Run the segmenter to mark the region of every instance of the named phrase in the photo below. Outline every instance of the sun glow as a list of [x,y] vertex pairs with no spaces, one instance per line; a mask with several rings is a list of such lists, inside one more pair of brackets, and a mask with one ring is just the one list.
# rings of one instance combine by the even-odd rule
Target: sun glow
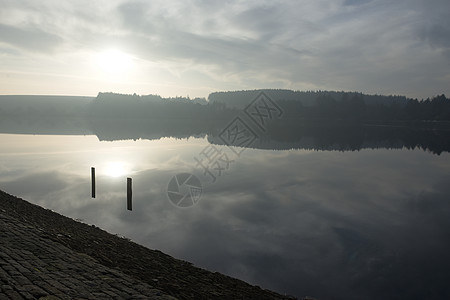
[[118,50],[108,50],[96,54],[94,57],[94,63],[101,71],[111,75],[114,75],[130,71],[133,67],[133,60],[132,56]]

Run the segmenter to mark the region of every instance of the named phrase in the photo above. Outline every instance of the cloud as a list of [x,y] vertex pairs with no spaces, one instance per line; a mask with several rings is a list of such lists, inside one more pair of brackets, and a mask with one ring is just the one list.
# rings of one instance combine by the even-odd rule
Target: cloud
[[12,45],[31,52],[39,52],[43,53],[47,52],[54,52],[56,49],[56,47],[62,44],[63,40],[62,38],[56,35],[45,32],[37,28],[32,28],[24,29],[6,25],[0,24],[0,32],[1,42]]
[[429,25],[425,25],[419,30],[418,34],[419,38],[427,43],[434,49],[439,49],[450,61],[450,21],[446,20],[444,22],[438,23],[434,23]]
[[[225,87],[252,88],[274,87],[300,89],[322,89],[355,90],[371,93],[403,94],[421,98],[448,91],[443,79],[450,76],[445,64],[448,60],[448,22],[442,12],[448,11],[450,4],[444,0],[435,1],[432,6],[421,0],[393,2],[389,1],[349,0],[337,2],[323,1],[229,1],[225,2],[211,1],[151,1],[116,0],[91,3],[82,1],[64,3],[56,1],[41,3],[26,1],[21,2],[7,1],[0,14],[3,24],[0,30],[0,37],[3,42],[19,48],[44,52],[50,50],[59,58],[71,51],[99,51],[103,48],[116,47],[128,52],[139,60],[144,83],[151,76],[145,66],[154,63],[171,75],[160,79],[160,84],[170,83],[182,87],[187,80],[191,86],[221,90]],[[33,56],[29,50],[26,55]]]
[[42,173],[36,173],[28,174],[20,178],[9,181],[4,183],[4,187],[9,190],[13,193],[23,192],[25,196],[33,196],[40,197],[47,194],[51,192],[63,190],[66,187],[67,183],[61,173],[55,172],[46,172]]
[[344,3],[345,6],[353,6],[362,5],[368,3],[369,3],[374,0],[345,0]]

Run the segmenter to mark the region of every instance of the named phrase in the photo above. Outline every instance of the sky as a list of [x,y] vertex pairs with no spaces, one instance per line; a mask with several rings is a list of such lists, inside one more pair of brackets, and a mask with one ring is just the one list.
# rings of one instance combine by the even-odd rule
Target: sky
[[420,99],[442,94],[450,95],[450,0],[363,0],[231,1],[223,0],[159,1],[109,0],[105,1],[15,0],[0,0],[0,94],[31,94],[95,96],[100,92],[156,94],[166,97],[182,96],[207,97],[209,93],[219,91],[270,88],[279,88],[297,90],[319,90],[358,91],[369,94],[400,95]]

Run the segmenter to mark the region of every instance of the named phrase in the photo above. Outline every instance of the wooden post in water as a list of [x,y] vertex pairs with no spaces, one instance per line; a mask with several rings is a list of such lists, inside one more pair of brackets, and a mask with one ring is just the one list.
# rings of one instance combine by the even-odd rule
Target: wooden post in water
[[95,198],[96,197],[96,193],[95,178],[95,168],[93,167],[91,167],[91,182],[92,194],[92,198]]
[[127,210],[128,210],[132,211],[132,178],[127,178]]

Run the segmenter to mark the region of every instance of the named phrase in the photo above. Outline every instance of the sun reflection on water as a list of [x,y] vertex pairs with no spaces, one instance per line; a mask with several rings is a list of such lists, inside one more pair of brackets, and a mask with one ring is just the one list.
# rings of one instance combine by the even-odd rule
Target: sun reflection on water
[[126,176],[129,171],[129,167],[126,163],[122,162],[116,162],[108,162],[104,167],[104,169],[102,173],[108,176],[118,178],[116,177]]

